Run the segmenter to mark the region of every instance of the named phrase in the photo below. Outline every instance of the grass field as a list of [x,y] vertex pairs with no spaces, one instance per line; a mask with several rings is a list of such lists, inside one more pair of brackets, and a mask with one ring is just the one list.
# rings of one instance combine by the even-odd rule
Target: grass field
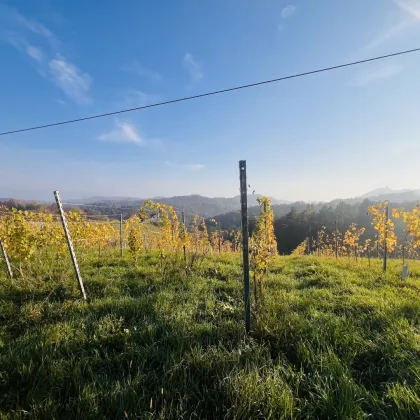
[[216,256],[203,262],[192,274],[187,275],[174,267],[168,270],[163,280],[156,255],[141,256],[136,267],[130,258],[104,258],[99,268],[97,261],[87,259],[81,264],[90,303],[80,301],[73,273],[51,262],[43,271],[10,281],[0,264],[0,419],[287,419],[420,419],[420,299],[420,263],[410,263],[411,277],[403,283],[399,277],[401,262],[393,262],[386,276],[381,272],[379,260],[370,269],[365,261],[331,260],[308,257],[277,257],[266,279],[264,303],[253,317],[252,333],[249,337],[244,334],[241,271],[238,256]]

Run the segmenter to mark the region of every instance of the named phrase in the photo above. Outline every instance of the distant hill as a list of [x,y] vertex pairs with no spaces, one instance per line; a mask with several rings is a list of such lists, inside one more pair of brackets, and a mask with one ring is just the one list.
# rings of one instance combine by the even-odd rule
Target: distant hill
[[[205,218],[212,218],[217,216],[218,221],[227,228],[240,227],[239,211],[240,207],[240,195],[228,198],[222,197],[207,197],[199,195],[186,195],[184,196],[162,197],[155,197],[151,199],[172,206],[178,211],[184,211],[187,217],[198,214]],[[420,202],[420,189],[412,190],[394,190],[388,187],[383,187],[368,192],[357,197],[344,199],[340,198],[327,203],[319,202],[306,203],[301,201],[293,203],[288,201],[270,197],[276,218],[281,217],[291,211],[292,207],[299,212],[303,210],[308,204],[316,208],[326,205],[334,208],[343,203],[352,205],[361,203],[367,199],[374,202],[388,200],[392,203],[398,204]],[[118,215],[123,213],[124,219],[136,212],[146,199],[144,198],[113,196],[114,197],[98,196],[86,198],[67,199],[64,203],[65,208],[76,207],[81,207],[89,214]],[[17,207],[22,209],[40,206],[42,202],[37,203],[23,200],[6,199],[0,200],[6,207]],[[258,214],[257,200],[260,195],[256,194],[248,194],[248,206],[250,216]]]
[[388,187],[384,187],[373,190],[359,196],[351,198],[347,198],[343,199],[341,198],[333,200],[327,205],[335,206],[342,202],[349,204],[356,204],[361,203],[365,200],[368,199],[375,202],[383,201],[387,200],[393,203],[406,203],[415,201],[420,200],[420,189],[411,190],[407,189],[399,190],[394,190]]
[[420,190],[408,190],[406,191],[397,192],[391,193],[381,194],[377,196],[368,198],[371,200],[380,201],[382,201],[387,200],[391,202],[398,203],[403,203],[412,202],[420,199]]
[[[199,195],[188,195],[186,196],[160,197],[150,198],[155,201],[172,206],[178,211],[184,210],[187,215],[198,214],[206,218],[212,217],[217,215],[239,210],[240,208],[240,195],[230,198],[218,197],[212,198]],[[139,208],[146,199],[123,197],[91,197],[91,198],[67,200],[75,205],[79,205],[98,210],[105,214],[129,213]],[[257,205],[257,199],[261,195],[248,195],[248,206],[251,207]],[[273,204],[278,205],[288,203],[287,201],[274,198],[270,198]]]
[[[218,215],[213,217],[220,225],[222,230],[239,229],[241,225],[241,215],[239,209],[238,210]],[[303,211],[308,205],[308,203],[302,202],[294,202],[296,203],[284,204],[276,204],[272,205],[272,211],[273,209],[275,219],[279,218],[289,213],[293,209],[299,212]],[[260,210],[259,206],[256,205],[252,206],[248,206],[248,218],[251,220],[256,217],[260,214]]]
[[404,192],[408,190],[397,191],[399,190],[394,190],[389,187],[381,187],[383,188],[378,188],[361,195],[357,198],[363,198],[363,199],[367,198],[374,197],[385,194],[391,194],[399,192]]

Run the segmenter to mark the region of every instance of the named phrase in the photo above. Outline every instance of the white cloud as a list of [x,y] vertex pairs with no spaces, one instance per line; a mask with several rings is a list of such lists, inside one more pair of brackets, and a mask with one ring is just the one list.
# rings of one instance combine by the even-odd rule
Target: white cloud
[[62,56],[58,55],[55,59],[50,60],[49,65],[50,73],[52,80],[65,94],[76,102],[81,104],[90,102],[91,100],[89,94],[91,83],[91,78],[89,74],[81,72],[76,66],[69,62]]
[[40,23],[34,20],[30,20],[26,18],[22,15],[15,9],[13,9],[13,12],[18,23],[34,33],[42,36],[48,38],[54,38],[54,36],[52,32],[43,25]]
[[202,67],[200,63],[197,62],[192,54],[187,52],[184,56],[183,61],[184,68],[187,70],[190,76],[191,82],[191,86],[197,83],[202,79],[204,75],[202,71]]
[[415,20],[420,21],[420,2],[417,0],[395,0],[395,2],[399,8],[403,10],[412,16]]
[[165,165],[176,168],[183,169],[191,171],[197,171],[203,169],[204,169],[205,165],[201,164],[179,164],[168,161],[165,161]]
[[396,24],[385,31],[376,36],[363,47],[363,50],[370,50],[378,47],[387,41],[397,36],[410,26],[412,26],[412,22],[410,19],[409,21],[405,20]]
[[297,7],[293,5],[288,5],[282,9],[281,15],[283,19],[289,18],[290,17],[294,14],[295,14]]
[[33,59],[39,62],[41,62],[43,59],[43,54],[42,49],[31,45],[29,45],[26,47],[26,51],[29,56]]
[[372,69],[366,70],[362,72],[358,75],[354,81],[349,84],[350,86],[359,87],[363,87],[386,80],[395,76],[400,73],[403,69],[403,67],[398,65],[389,65],[387,66],[383,66]]
[[142,138],[137,129],[135,125],[131,123],[122,121],[116,121],[116,127],[110,131],[102,134],[98,138],[99,140],[104,141],[118,142],[127,143],[133,143],[137,145],[142,146],[146,144],[146,141]]
[[159,100],[159,95],[149,94],[144,92],[140,90],[132,89],[127,89],[122,91],[120,95],[120,100],[116,101],[116,107],[138,107],[142,106],[149,105]]
[[388,41],[404,34],[407,30],[416,25],[420,24],[420,2],[417,0],[394,0],[394,2],[399,9],[403,12],[403,17],[401,18],[391,26],[369,41],[362,49],[364,51],[370,50],[378,47]]
[[13,31],[10,31],[2,34],[2,39],[15,48],[21,52],[26,54],[32,59],[38,62],[42,62],[44,55],[42,48],[30,44],[24,37]]
[[[29,19],[21,14],[14,8],[4,5],[0,5],[0,15],[6,18],[6,36],[2,37],[16,49],[30,57],[38,73],[49,80],[57,86],[71,99],[80,104],[91,103],[90,91],[92,80],[90,75],[82,71],[73,63],[61,53],[62,43],[54,33],[42,24],[34,20]],[[37,46],[33,45],[32,40],[36,40]]]
[[148,79],[153,81],[158,82],[162,80],[162,76],[157,72],[153,70],[147,68],[143,66],[139,63],[138,62],[134,62],[133,64],[127,67],[124,67],[123,70],[137,74],[138,76],[148,78]]

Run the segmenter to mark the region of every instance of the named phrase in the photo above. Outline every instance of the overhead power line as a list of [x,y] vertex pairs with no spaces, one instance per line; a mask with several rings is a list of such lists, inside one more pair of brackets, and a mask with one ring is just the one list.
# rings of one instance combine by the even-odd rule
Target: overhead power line
[[36,126],[28,127],[4,132],[0,132],[0,136],[41,129],[68,124],[106,117],[145,109],[167,105],[201,98],[240,90],[278,82],[320,73],[358,65],[370,62],[377,61],[393,57],[414,53],[420,51],[420,47],[418,48],[411,49],[365,59],[332,66],[295,74],[258,82],[238,86],[210,92],[156,103],[142,106],[105,113],[69,120]]

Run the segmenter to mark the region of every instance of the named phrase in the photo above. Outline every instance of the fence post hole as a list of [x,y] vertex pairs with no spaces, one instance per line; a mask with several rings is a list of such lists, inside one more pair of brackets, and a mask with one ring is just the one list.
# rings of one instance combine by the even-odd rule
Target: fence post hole
[[76,256],[71,238],[66,219],[65,215],[60,198],[59,191],[54,191],[55,200],[59,211],[62,223],[68,246],[74,268],[76,276],[78,282],[78,286],[84,300],[88,299],[87,298],[83,283]]
[[[185,241],[186,232],[185,217],[185,213],[186,212],[182,211],[182,221],[184,233],[184,241]],[[186,264],[187,259],[186,254],[186,246],[184,242],[183,248],[184,261]]]
[[120,214],[120,257],[124,256],[123,255],[123,216],[124,215]]
[[244,160],[239,161],[240,185],[241,211],[242,239],[243,243],[242,245],[243,253],[244,287],[245,317],[245,322],[246,332],[249,333],[251,328],[251,319],[250,296],[249,259],[248,222],[247,207],[247,189],[246,166],[246,161]]
[[383,269],[386,273],[387,269],[387,257],[388,253],[387,246],[388,227],[389,213],[389,203],[386,204],[385,213],[385,222],[384,241],[384,254]]
[[6,266],[8,274],[10,278],[13,278],[13,273],[11,267],[6,250],[4,244],[0,238],[0,246],[2,253]]

